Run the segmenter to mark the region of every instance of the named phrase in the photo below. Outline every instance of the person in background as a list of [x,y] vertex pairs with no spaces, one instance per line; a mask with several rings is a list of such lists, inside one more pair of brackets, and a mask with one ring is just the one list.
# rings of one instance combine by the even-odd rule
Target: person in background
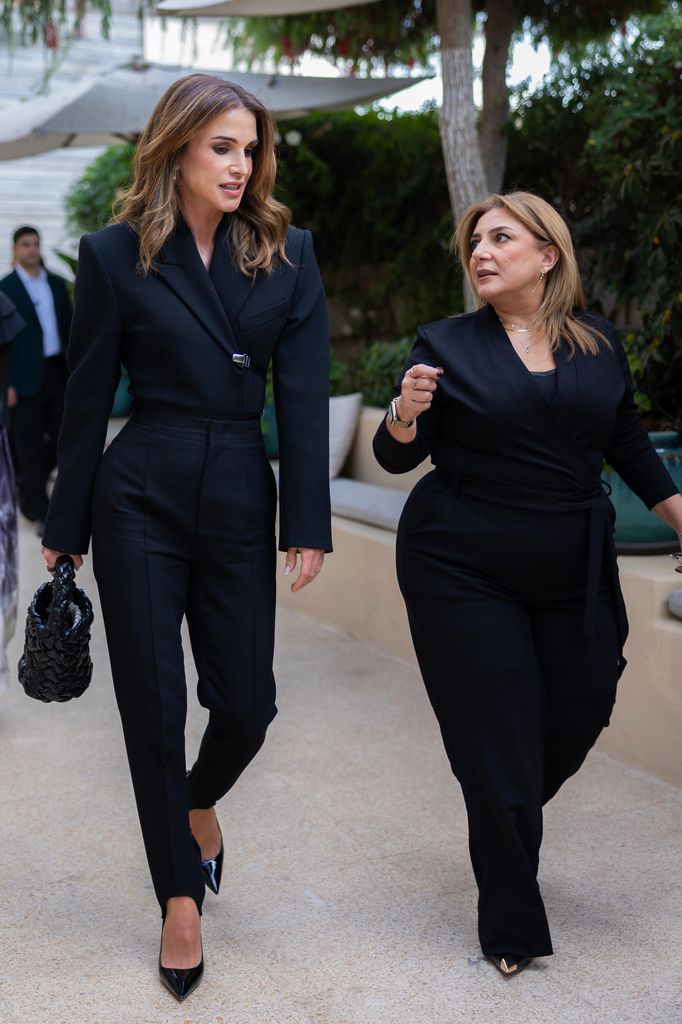
[[0,289],[14,303],[26,326],[13,338],[10,357],[7,398],[11,421],[10,426],[17,463],[20,509],[27,518],[37,523],[41,534],[48,507],[47,481],[56,464],[57,439],[61,423],[67,372],[65,354],[71,323],[71,304],[64,279],[46,270],[41,257],[39,232],[33,227],[21,226],[13,234],[13,271],[0,281]]
[[6,429],[6,399],[7,375],[12,340],[25,327],[25,322],[9,299],[0,291],[0,692],[6,689],[9,671],[6,653],[7,646],[14,633],[16,623],[18,583],[17,562],[17,524],[15,482]]
[[614,511],[600,477],[604,458],[648,506],[682,538],[682,496],[653,447],[637,411],[626,355],[610,321],[587,312],[569,229],[551,205],[529,192],[490,196],[465,212],[455,234],[464,272],[480,307],[476,312],[422,326],[398,392],[373,441],[376,458],[388,472],[407,472],[429,456],[436,468],[417,483],[404,508],[396,538],[398,575],[420,668],[454,774],[461,785],[467,809],[471,860],[479,890],[478,923],[482,950],[505,976],[515,976],[535,958],[552,955],[550,931],[537,879],[544,806],[577,770],[611,717],[628,626],[618,575],[613,534]]

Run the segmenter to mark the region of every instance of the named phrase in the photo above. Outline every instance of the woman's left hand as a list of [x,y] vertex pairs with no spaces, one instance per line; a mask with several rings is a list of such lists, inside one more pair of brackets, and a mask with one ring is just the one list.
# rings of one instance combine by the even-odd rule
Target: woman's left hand
[[294,593],[311,583],[320,573],[324,560],[324,551],[321,549],[290,547],[287,552],[285,564],[285,575],[289,575],[296,567],[298,553],[301,557],[299,574],[290,589]]

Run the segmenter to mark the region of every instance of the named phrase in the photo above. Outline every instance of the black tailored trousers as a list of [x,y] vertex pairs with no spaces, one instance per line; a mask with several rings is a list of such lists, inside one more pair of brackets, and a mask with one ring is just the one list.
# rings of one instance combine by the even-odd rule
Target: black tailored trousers
[[612,593],[605,574],[600,582],[594,635],[583,635],[587,553],[587,515],[583,512],[544,512],[492,504],[457,493],[456,485],[434,472],[420,481],[407,502],[399,528],[397,554],[398,574],[421,672],[438,722],[452,770],[461,785],[468,815],[470,856],[478,887],[479,936],[483,952],[490,955],[544,956],[552,953],[550,932],[537,878],[543,824],[542,807],[578,769],[609,719],[617,691],[619,642]]
[[[263,743],[267,727],[276,714],[273,660],[275,596],[275,481],[265,454],[258,419],[211,420],[141,409],[131,419],[104,454],[96,478],[93,499],[93,564],[100,594],[115,689],[147,857],[157,898],[163,913],[169,896],[192,896],[201,910],[204,888],[199,858],[189,827],[188,810],[213,806],[232,786]],[[186,776],[184,732],[187,702],[181,635],[182,616],[186,616],[198,678],[198,699],[210,714],[195,764]]]

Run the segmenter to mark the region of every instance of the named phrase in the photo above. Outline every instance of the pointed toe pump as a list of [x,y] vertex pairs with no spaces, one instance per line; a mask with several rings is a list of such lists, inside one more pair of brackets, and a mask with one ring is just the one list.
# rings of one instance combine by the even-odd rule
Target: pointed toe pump
[[215,858],[205,859],[201,859],[201,867],[206,887],[216,894],[218,894],[222,875],[223,862],[224,856],[224,846],[222,833],[218,825],[221,841],[220,850]]
[[186,969],[164,967],[161,962],[161,953],[159,953],[159,975],[162,983],[179,1002],[183,1001],[198,985],[204,973],[204,961],[202,948],[202,958],[197,966]]
[[513,955],[497,956],[491,954],[490,959],[500,972],[506,976],[510,976],[519,973],[527,967],[532,961],[533,957],[521,957]]

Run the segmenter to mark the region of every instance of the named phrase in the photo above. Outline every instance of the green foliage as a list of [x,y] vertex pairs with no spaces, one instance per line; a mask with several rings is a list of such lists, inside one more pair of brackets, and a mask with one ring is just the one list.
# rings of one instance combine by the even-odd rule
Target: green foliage
[[72,276],[71,278],[65,278],[65,284],[70,298],[73,303],[75,277],[76,275],[78,259],[64,252],[57,250],[56,255],[68,268]]
[[[34,44],[42,40],[48,48],[55,49],[58,45],[59,30],[70,37],[79,30],[86,7],[101,13],[101,28],[103,36],[108,37],[112,12],[111,0],[85,0],[74,5],[66,3],[66,0],[22,0],[18,3],[14,0],[0,0],[0,25],[4,37],[12,43]],[[56,28],[58,30],[56,36],[50,33]]]
[[131,175],[131,163],[134,147],[129,144],[118,144],[109,147],[88,166],[85,172],[68,193],[65,200],[68,228],[76,235],[96,231],[108,223],[112,215],[112,204],[118,191],[129,183]]
[[351,369],[349,363],[341,358],[331,346],[330,353],[329,384],[330,396],[336,396],[350,393],[352,390],[352,382]]
[[294,221],[311,229],[329,297],[347,313],[343,337],[364,341],[413,333],[416,325],[462,309],[461,284],[449,252],[451,218],[436,111],[387,114],[383,112],[316,114],[283,125],[278,195],[293,211]]
[[[377,70],[386,71],[396,67],[428,67],[439,46],[436,28],[436,0],[383,0],[369,5],[287,17],[228,19],[225,30],[226,40],[235,50],[235,56],[249,65],[267,55],[278,63],[287,62],[295,66],[305,52],[325,57],[347,70],[369,74]],[[593,0],[586,2],[563,0],[508,0],[513,3],[518,25],[517,36],[527,30],[536,41],[547,39],[557,49],[565,45],[582,45],[611,33],[632,16],[660,10],[666,0]],[[472,9],[482,20],[491,6],[483,0],[473,0]]]
[[364,393],[364,405],[386,407],[393,396],[393,392],[402,370],[411,352],[413,340],[406,337],[396,341],[375,341],[361,353],[357,366],[356,387]]
[[538,41],[545,39],[552,44],[556,53],[563,47],[581,48],[609,36],[618,31],[625,35],[627,22],[630,18],[659,12],[668,7],[668,0],[596,0],[589,2],[574,2],[566,0],[517,0],[516,6],[531,36]]
[[643,19],[637,32],[617,44],[588,47],[580,63],[566,55],[541,89],[532,96],[521,90],[517,123],[511,134],[506,187],[528,187],[554,202],[570,223],[580,258],[586,267],[589,304],[608,313],[615,300],[625,312],[628,352],[635,381],[643,396],[641,409],[673,422],[682,416],[682,194],[679,169],[682,163],[682,90],[681,86],[682,14],[673,8],[667,15]]
[[435,26],[435,0],[384,0],[364,6],[285,17],[229,19],[226,25],[226,41],[235,48],[235,58],[251,64],[267,55],[280,62],[295,64],[304,52],[325,56],[342,66],[369,73],[378,68],[384,71],[396,65],[412,67],[416,64],[426,65],[437,49]]

